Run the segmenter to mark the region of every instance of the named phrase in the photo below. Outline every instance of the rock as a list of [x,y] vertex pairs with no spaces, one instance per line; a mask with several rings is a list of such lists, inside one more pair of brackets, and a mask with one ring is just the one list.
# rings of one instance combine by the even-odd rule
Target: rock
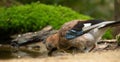
[[48,26],[39,31],[34,32],[30,32],[22,34],[18,34],[16,38],[13,38],[12,43],[11,41],[12,46],[17,46],[17,45],[21,46],[34,43],[39,42],[44,42],[44,38],[45,39],[50,35],[57,32],[57,30],[53,30],[52,27],[53,26]]

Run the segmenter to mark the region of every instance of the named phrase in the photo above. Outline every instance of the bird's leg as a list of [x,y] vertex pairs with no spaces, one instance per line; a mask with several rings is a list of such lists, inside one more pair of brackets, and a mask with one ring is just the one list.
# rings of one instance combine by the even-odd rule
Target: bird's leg
[[92,51],[96,46],[95,44],[89,47],[85,47],[84,52],[87,53]]
[[51,49],[48,53],[48,56],[52,56],[52,53],[58,49],[56,48]]
[[76,48],[75,47],[72,51],[72,53],[73,55],[79,52],[76,52],[79,50]]
[[96,46],[98,44],[94,44],[93,46],[89,51],[89,52],[93,51],[93,50]]

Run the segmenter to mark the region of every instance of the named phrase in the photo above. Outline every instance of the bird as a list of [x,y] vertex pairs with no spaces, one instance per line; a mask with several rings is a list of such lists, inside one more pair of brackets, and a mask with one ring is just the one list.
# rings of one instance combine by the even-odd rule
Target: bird
[[[97,42],[100,41],[100,40],[108,28],[120,26],[120,21],[111,21],[97,20],[89,20],[87,21],[82,21],[84,22],[79,21],[74,27],[71,28],[73,29],[68,30],[66,33],[66,34],[65,38],[69,40],[70,40],[79,38],[80,40],[80,38],[85,40],[83,42],[87,41],[88,42],[84,44],[84,50],[83,48],[84,52],[88,52],[92,50],[92,49],[96,47],[94,46],[97,46]],[[80,42],[82,42],[81,40]]]
[[70,21],[62,25],[62,26],[58,31],[58,32],[47,37],[49,38],[46,38],[46,42],[45,43],[48,50],[49,50],[48,55],[51,56],[54,51],[57,50],[67,50],[71,48],[71,47],[75,47],[76,48],[81,52],[89,52],[93,50],[96,46],[98,41],[100,41],[101,38],[105,32],[108,28],[113,27],[120,26],[120,21],[112,21],[96,20],[72,20],[74,21]]
[[[49,56],[52,56],[52,53],[57,50],[62,49],[64,49],[65,47],[65,49],[69,47],[65,45],[69,45],[68,44],[70,42],[66,42],[68,41],[65,37],[66,32],[72,28],[72,27],[76,25],[74,24],[77,24],[78,20],[73,20],[75,21],[71,21],[64,24],[62,26],[57,32],[49,36],[45,39],[45,43],[46,47],[47,48],[49,52],[48,53]],[[67,44],[66,44],[66,43],[67,43]]]

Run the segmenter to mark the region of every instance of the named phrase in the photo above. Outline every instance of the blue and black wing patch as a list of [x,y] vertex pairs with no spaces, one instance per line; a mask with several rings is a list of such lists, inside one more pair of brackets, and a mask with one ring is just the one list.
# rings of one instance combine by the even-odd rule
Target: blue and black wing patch
[[67,32],[65,37],[67,37],[65,38],[69,40],[77,37],[83,34],[83,31],[81,30],[82,31],[70,30],[68,31]]
[[83,31],[82,28],[85,27],[85,24],[89,24],[89,22],[92,26],[93,25],[103,22],[103,20],[88,20],[86,21],[79,21],[71,30],[67,31],[65,37],[67,38],[65,39],[69,39],[67,40],[73,39],[84,34],[85,33],[89,31],[90,30],[86,31]]

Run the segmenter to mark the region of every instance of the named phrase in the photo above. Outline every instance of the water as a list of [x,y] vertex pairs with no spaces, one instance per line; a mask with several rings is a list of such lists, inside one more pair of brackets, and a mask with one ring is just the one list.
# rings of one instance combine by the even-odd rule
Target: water
[[19,51],[15,51],[15,49],[10,46],[6,45],[2,46],[0,46],[0,59],[6,59],[4,60],[9,59],[19,58],[30,57],[34,58],[39,57],[43,57],[47,56],[47,52],[46,48],[43,47],[43,46],[39,48],[27,47],[22,47],[17,50]]

